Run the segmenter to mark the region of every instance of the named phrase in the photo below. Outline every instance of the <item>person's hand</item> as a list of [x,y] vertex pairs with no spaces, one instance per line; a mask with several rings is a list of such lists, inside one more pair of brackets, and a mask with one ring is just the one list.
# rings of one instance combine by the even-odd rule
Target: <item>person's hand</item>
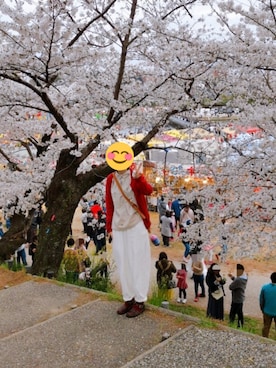
[[111,243],[113,238],[112,237],[112,232],[108,233],[107,237],[108,235],[108,242]]
[[143,171],[143,163],[141,162],[137,164],[136,165],[134,169],[132,174],[133,178],[137,179],[142,175]]

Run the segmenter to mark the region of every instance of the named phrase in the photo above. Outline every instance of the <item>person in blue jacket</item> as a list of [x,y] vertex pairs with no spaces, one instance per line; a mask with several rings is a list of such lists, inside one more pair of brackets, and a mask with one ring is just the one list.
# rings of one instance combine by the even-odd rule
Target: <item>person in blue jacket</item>
[[177,198],[172,202],[171,206],[171,210],[174,212],[176,224],[176,230],[178,225],[179,224],[181,208],[180,202],[178,198]]
[[262,336],[268,338],[269,336],[269,332],[271,325],[273,319],[275,323],[275,329],[276,327],[276,272],[273,272],[270,277],[271,279],[271,283],[262,286],[259,298],[259,302],[261,310],[263,314],[263,321]]

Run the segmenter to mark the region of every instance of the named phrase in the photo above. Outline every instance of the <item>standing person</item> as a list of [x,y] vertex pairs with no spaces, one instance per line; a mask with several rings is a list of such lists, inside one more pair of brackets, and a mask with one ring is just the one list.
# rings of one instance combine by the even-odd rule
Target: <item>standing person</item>
[[95,217],[94,217],[93,213],[89,211],[87,214],[87,236],[86,247],[87,249],[91,239],[93,240],[95,247],[97,243],[96,234],[97,230],[96,226],[97,222],[97,218]]
[[[133,169],[129,167],[133,160],[134,155],[130,145],[120,142],[111,145],[106,152],[107,164],[117,171],[108,176],[106,182],[106,228],[109,237],[112,236],[113,255],[118,268],[122,290],[124,303],[116,312],[121,315],[124,314],[130,318],[138,316],[144,312],[150,281],[150,277],[151,261],[149,231],[151,223],[147,206],[147,201],[145,196],[152,193],[152,187],[146,180],[142,172],[142,167],[140,163]],[[130,165],[124,166],[125,163]]]
[[152,207],[154,211],[154,212],[158,212],[158,202],[157,195],[155,195],[153,194],[150,198],[150,202]]
[[0,240],[4,235],[3,224],[0,220]]
[[268,338],[272,320],[274,320],[275,326],[276,329],[276,272],[273,272],[270,277],[271,281],[271,283],[263,285],[260,293],[259,300],[260,308],[263,314],[263,321],[262,336]]
[[73,238],[71,236],[67,241],[67,247],[64,251],[62,262],[63,267],[64,267],[66,278],[66,282],[71,282],[75,283],[78,279],[79,278],[80,266],[79,260],[78,253],[76,249],[74,249],[75,242]]
[[209,268],[207,272],[206,278],[206,282],[208,286],[208,298],[207,313],[207,317],[211,317],[220,320],[224,320],[224,291],[223,286],[225,283],[225,281],[220,274],[220,266],[214,262]]
[[87,198],[83,197],[82,197],[79,203],[80,207],[81,205],[82,210],[84,209],[86,211],[90,209],[89,206]]
[[76,252],[78,260],[79,266],[78,268],[79,272],[80,273],[85,271],[85,268],[89,265],[90,267],[91,262],[87,252],[87,249],[85,245],[85,241],[83,238],[79,238],[77,243],[75,243],[74,248],[73,248]]
[[29,255],[31,256],[32,260],[32,265],[34,264],[35,256],[37,249],[37,245],[38,237],[35,235],[33,238],[32,244],[31,242],[29,245]]
[[93,204],[90,208],[90,209],[92,213],[94,218],[97,218],[99,210],[100,211],[102,211],[102,209],[100,205],[96,199]]
[[184,227],[193,223],[194,223],[195,218],[194,213],[194,211],[190,208],[189,204],[185,204],[183,207],[183,208],[180,213],[180,224],[184,226]]
[[166,204],[164,196],[161,196],[160,200],[158,204],[159,221],[160,223],[161,221],[161,217],[164,216],[169,209],[167,204]]
[[180,220],[179,225],[182,242],[185,248],[184,255],[184,262],[186,259],[191,251],[191,241],[190,237],[188,233],[188,228],[194,221],[194,213],[192,209],[190,208],[188,204],[185,204],[182,209],[180,215]]
[[74,244],[74,250],[77,250],[75,251],[82,253],[80,252],[84,252],[86,255],[86,251],[85,242],[83,238],[79,238],[77,243]]
[[171,238],[172,238],[174,229],[173,226],[173,221],[171,216],[171,212],[167,210],[165,214],[160,218],[161,228],[161,233],[163,241],[163,245],[166,247],[169,247],[169,243]]
[[173,211],[170,211],[170,215],[172,220],[173,229],[173,233],[176,229],[176,224],[175,215]]
[[31,225],[27,233],[27,240],[30,244],[33,240],[33,237],[38,235],[39,228],[42,222],[42,218],[44,213],[42,209],[42,205],[40,204],[37,209],[35,209],[32,220]]
[[176,224],[176,229],[179,223],[180,219],[180,217],[181,207],[180,202],[178,198],[174,199],[171,205],[171,210],[174,212]]
[[205,220],[204,219],[203,209],[202,206],[197,198],[196,197],[190,205],[191,210],[192,209],[194,213],[195,219],[196,222],[201,221]]
[[177,280],[177,285],[179,293],[179,295],[177,301],[179,303],[183,303],[184,305],[187,301],[187,296],[186,289],[188,288],[187,279],[187,274],[186,265],[183,263],[181,263],[181,269],[179,270],[177,270],[176,277],[178,281]]
[[173,273],[176,273],[176,268],[172,261],[168,260],[168,255],[164,252],[160,252],[159,257],[155,264],[155,268],[157,269],[157,283],[159,288],[162,289],[168,289],[169,287],[169,283],[173,278]]
[[87,210],[84,208],[82,208],[81,220],[83,227],[83,233],[87,234],[87,221],[88,217],[87,214]]
[[106,249],[106,216],[102,211],[98,211],[97,217],[98,217],[97,223],[96,226],[96,254],[97,254],[102,251],[105,251]]
[[245,272],[244,271],[244,266],[240,264],[237,264],[237,276],[236,278],[230,273],[227,275],[231,278],[232,282],[229,286],[230,291],[231,289],[232,295],[232,299],[230,311],[229,318],[230,323],[233,323],[235,320],[236,313],[238,317],[238,328],[243,327],[244,322],[243,309],[243,305],[245,297],[245,291],[247,283],[248,278]]
[[16,250],[17,254],[17,262],[19,265],[22,259],[23,266],[27,266],[26,253],[25,248],[28,247],[29,243],[27,242],[25,242]]
[[9,216],[6,216],[5,219],[5,223],[7,231],[9,228],[10,230],[11,224],[11,220]]
[[[195,297],[194,301],[197,302],[199,301],[198,297],[205,297],[205,293],[204,276],[204,271],[203,262],[199,260],[198,260],[192,263],[193,278],[194,284]],[[199,285],[201,289],[201,294],[198,293]]]
[[185,249],[184,252],[183,257],[184,261],[187,261],[187,257],[189,256],[191,248],[190,245],[190,241],[189,236],[187,232],[187,228],[180,224],[179,235],[179,237],[183,244]]

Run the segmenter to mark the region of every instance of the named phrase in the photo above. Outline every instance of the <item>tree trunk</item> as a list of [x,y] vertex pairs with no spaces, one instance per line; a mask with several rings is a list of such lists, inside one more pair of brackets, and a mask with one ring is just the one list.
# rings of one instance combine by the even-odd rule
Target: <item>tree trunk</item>
[[4,261],[9,259],[15,253],[16,249],[26,241],[26,236],[27,230],[30,225],[30,221],[22,214],[15,214],[12,218],[12,225],[10,229],[5,233],[3,237],[0,241],[0,263]]
[[32,268],[32,273],[37,275],[46,276],[48,271],[52,271],[56,277],[63,257],[65,244],[68,237],[71,233],[71,226],[74,215],[79,202],[82,196],[86,194],[88,190],[105,177],[106,168],[101,167],[100,170],[102,175],[96,175],[90,172],[85,174],[76,176],[73,169],[69,169],[54,177],[47,192],[46,208],[46,212],[43,216],[39,231],[38,240],[38,245],[34,264]]
[[48,271],[53,271],[54,275],[57,275],[63,255],[66,240],[71,231],[71,225],[75,210],[78,204],[79,198],[77,199],[72,194],[73,191],[72,186],[73,182],[63,181],[61,180],[58,184],[55,179],[56,195],[55,200],[48,201],[48,206],[45,213],[42,218],[42,222],[39,229],[38,240],[38,245],[35,257],[35,261],[32,267],[32,273],[37,275],[46,276]]

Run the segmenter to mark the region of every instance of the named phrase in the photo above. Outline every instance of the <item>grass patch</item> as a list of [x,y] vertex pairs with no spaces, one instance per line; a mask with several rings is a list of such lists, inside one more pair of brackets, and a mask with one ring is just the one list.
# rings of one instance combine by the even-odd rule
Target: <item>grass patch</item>
[[61,282],[66,283],[73,284],[78,286],[100,291],[107,293],[112,293],[114,289],[114,285],[112,284],[109,271],[105,269],[103,273],[102,268],[98,265],[93,265],[86,277],[83,280],[78,278],[80,273],[76,272],[65,271],[62,266],[59,271],[56,279]]
[[1,264],[1,267],[6,268],[4,269],[10,270],[14,272],[16,272],[24,270],[25,268],[21,263],[17,263],[17,260],[14,258],[13,260],[9,260],[4,263]]
[[[154,288],[150,297],[147,303],[160,307],[162,302],[166,300],[170,301],[169,306],[169,310],[183,314],[192,317],[199,319],[199,326],[204,327],[202,328],[218,329],[223,326],[246,332],[260,336],[262,335],[262,331],[263,323],[262,318],[256,318],[248,316],[244,316],[244,324],[243,328],[237,328],[237,320],[233,323],[229,323],[229,314],[227,313],[224,314],[224,321],[215,320],[206,316],[206,310],[195,306],[179,304],[172,301],[171,302],[172,298],[170,298],[170,291],[164,292],[164,290],[159,290],[156,288]],[[273,322],[269,334],[270,339],[276,340],[276,327]]]

